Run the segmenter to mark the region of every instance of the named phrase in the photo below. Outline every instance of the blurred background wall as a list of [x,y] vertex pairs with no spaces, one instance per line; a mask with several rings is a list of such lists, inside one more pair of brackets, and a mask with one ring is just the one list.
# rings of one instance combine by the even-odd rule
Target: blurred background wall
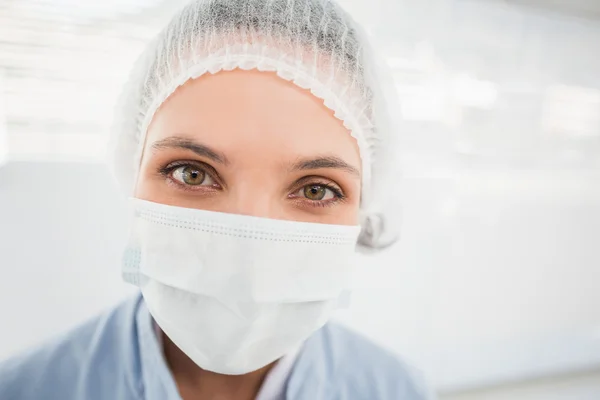
[[[446,399],[600,399],[600,33],[600,3],[594,0],[561,1],[511,0],[347,0],[342,2],[366,24],[387,56],[403,103],[398,112],[405,122],[399,146],[400,174],[395,189],[402,194],[402,240],[398,246],[375,257],[364,257],[351,309],[338,317],[421,367]],[[120,250],[127,233],[126,204],[103,164],[114,101],[137,54],[183,2],[152,0],[87,1],[77,0],[0,0],[0,322],[0,359],[65,330],[135,292],[119,279]]]

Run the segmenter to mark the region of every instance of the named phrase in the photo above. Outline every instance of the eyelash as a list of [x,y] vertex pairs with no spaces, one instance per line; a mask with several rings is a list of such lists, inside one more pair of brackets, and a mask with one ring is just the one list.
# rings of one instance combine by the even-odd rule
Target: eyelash
[[[334,197],[327,200],[311,200],[304,198],[288,196],[294,200],[300,201],[314,207],[327,207],[339,202],[345,201],[346,198],[342,190],[338,187],[317,177],[304,177],[297,182],[292,193],[296,192],[307,186],[320,186],[332,192]],[[159,168],[158,172],[172,183],[184,190],[193,191],[199,189],[191,189],[189,185],[184,185],[172,178],[171,174],[177,169],[181,167],[192,167],[200,169],[216,181],[220,182],[221,180],[217,172],[210,166],[202,162],[194,161],[177,161]],[[208,186],[203,186],[206,188],[215,188]],[[221,183],[217,183],[220,187]]]
[[316,207],[327,207],[346,200],[345,196],[340,188],[322,180],[322,178],[314,177],[307,177],[300,179],[300,183],[294,186],[295,189],[291,192],[295,193],[307,186],[320,186],[331,191],[334,197],[332,199],[324,200],[311,200],[301,197],[296,197],[288,196],[295,200],[300,201],[305,203],[308,202],[309,206]]

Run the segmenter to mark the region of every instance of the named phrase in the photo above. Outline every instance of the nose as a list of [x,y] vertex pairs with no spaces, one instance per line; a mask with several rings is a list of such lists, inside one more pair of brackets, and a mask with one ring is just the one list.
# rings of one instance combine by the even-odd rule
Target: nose
[[225,212],[236,214],[276,219],[283,219],[281,199],[274,193],[272,189],[254,182],[248,181],[238,184],[235,188],[231,190],[228,196]]

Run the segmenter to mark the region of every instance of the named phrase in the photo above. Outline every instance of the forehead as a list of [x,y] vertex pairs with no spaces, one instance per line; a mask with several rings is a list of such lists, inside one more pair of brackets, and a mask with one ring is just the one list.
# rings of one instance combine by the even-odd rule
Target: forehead
[[360,157],[357,143],[348,130],[320,100],[310,92],[280,78],[276,74],[267,72],[235,70],[212,75],[208,74],[188,82],[175,91],[161,106],[154,116],[148,131],[146,145],[173,136],[185,137],[202,142],[221,151],[234,160],[252,155],[260,155],[262,159],[279,159],[292,157],[313,156],[317,154],[333,154],[360,168]]

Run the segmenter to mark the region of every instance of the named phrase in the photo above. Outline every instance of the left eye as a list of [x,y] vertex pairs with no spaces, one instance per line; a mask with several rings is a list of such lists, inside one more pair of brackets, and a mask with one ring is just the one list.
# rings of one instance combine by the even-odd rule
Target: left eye
[[298,196],[306,198],[313,201],[317,201],[328,200],[334,198],[336,194],[332,190],[327,187],[323,185],[307,185],[299,190],[297,193]]
[[213,185],[214,181],[211,176],[201,169],[193,166],[180,166],[172,171],[171,175],[173,179],[185,185],[193,186],[208,185]]

